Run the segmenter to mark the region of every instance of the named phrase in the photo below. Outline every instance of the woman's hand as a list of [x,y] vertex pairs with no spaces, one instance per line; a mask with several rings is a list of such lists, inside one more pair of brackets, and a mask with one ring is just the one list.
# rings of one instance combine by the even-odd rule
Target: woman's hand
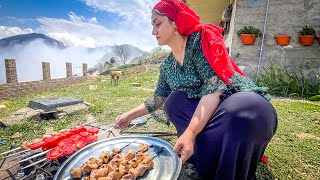
[[173,149],[174,152],[180,156],[183,162],[183,163],[187,160],[192,156],[194,152],[195,138],[194,134],[187,129],[178,139]]
[[117,129],[122,129],[128,127],[128,126],[131,122],[132,120],[129,115],[128,113],[123,113],[125,114],[122,114],[116,118],[115,126],[113,126]]

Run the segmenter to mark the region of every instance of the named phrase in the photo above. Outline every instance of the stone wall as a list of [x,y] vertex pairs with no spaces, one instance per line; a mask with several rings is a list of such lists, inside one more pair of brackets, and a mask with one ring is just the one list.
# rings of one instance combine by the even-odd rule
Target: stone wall
[[63,87],[81,82],[87,79],[86,75],[81,77],[65,78],[37,81],[24,82],[16,83],[11,83],[1,84],[0,87],[0,101],[6,100],[22,96],[31,93],[35,93],[42,90],[51,90],[57,88]]
[[16,64],[14,59],[6,59],[5,62],[6,71],[7,83],[14,83],[18,82],[16,68]]
[[[314,43],[312,46],[304,47],[300,45],[298,37],[298,32],[306,25],[313,27],[316,31],[318,36],[320,36],[320,7],[319,0],[289,0],[285,1],[281,0],[270,0],[265,36],[264,46],[261,54],[260,67],[264,66],[267,63],[273,61],[284,63],[293,63],[310,62],[315,68],[320,68],[320,45],[315,38]],[[230,36],[232,40],[229,46],[231,51],[231,55],[238,65],[245,67],[245,73],[250,74],[252,70],[257,68],[259,61],[262,37],[257,38],[255,44],[251,46],[242,45],[241,40],[235,33],[244,26],[254,26],[258,28],[263,32],[265,17],[267,6],[267,0],[237,0],[234,9],[235,13],[234,22]],[[274,36],[278,34],[288,34],[292,36],[288,46],[277,46]]]
[[45,90],[51,90],[56,88],[63,87],[74,84],[78,83],[87,79],[87,73],[88,69],[87,64],[83,63],[83,76],[79,77],[72,77],[72,63],[66,63],[66,70],[67,78],[51,79],[50,66],[50,62],[42,62],[43,80],[39,81],[19,82],[17,76],[17,72],[15,59],[5,59],[6,72],[7,82],[6,84],[0,84],[0,101],[22,96],[30,93],[34,93],[38,91]]

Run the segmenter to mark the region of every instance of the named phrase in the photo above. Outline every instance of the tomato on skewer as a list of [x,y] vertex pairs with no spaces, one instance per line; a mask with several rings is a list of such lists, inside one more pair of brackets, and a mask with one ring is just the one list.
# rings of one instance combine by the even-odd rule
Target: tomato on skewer
[[83,137],[87,137],[89,134],[89,132],[87,131],[83,132],[80,132],[80,135]]
[[77,134],[79,134],[81,132],[87,131],[87,129],[86,128],[81,126],[78,126],[72,129],[70,129],[70,132]]
[[31,144],[30,148],[31,150],[35,150],[42,147],[45,143],[45,142],[41,140],[41,141],[36,142]]
[[81,140],[82,136],[78,134],[74,134],[76,135],[72,135],[72,136],[68,138],[75,142],[77,142],[80,138]]
[[94,142],[98,140],[98,138],[97,134],[88,133],[90,134],[87,136],[87,140],[89,144],[90,143]]
[[88,139],[82,138],[76,142],[76,145],[78,149],[80,149],[87,145],[88,141],[86,140]]
[[59,142],[58,145],[60,147],[62,147],[66,145],[67,144],[72,144],[76,143],[69,138],[68,138],[66,139],[65,139]]
[[72,154],[76,151],[77,151],[77,146],[74,144],[67,144],[63,147],[62,151],[63,149],[63,154],[64,156],[68,156]]
[[97,128],[89,128],[87,131],[90,133],[97,134],[99,131],[99,129]]
[[63,150],[59,147],[55,147],[51,149],[46,155],[47,159],[51,160],[55,160],[59,158],[63,155]]

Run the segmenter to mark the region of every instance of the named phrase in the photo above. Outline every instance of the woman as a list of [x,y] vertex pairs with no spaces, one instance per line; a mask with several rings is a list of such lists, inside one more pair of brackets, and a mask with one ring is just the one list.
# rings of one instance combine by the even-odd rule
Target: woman
[[270,97],[265,88],[259,87],[244,75],[229,56],[226,50],[220,28],[209,24],[201,24],[198,16],[185,4],[177,0],[161,0],[152,11],[152,21],[153,29],[152,33],[157,39],[159,45],[167,45],[173,50],[160,67],[160,74],[157,87],[153,96],[136,108],[119,116],[116,122],[116,128],[126,128],[133,119],[153,112],[163,105],[166,113],[171,121],[175,125],[179,137],[173,149],[181,158],[184,163],[186,161],[195,165],[200,175],[205,179],[253,179],[259,161],[268,143],[276,131],[277,119],[275,110],[268,101]]

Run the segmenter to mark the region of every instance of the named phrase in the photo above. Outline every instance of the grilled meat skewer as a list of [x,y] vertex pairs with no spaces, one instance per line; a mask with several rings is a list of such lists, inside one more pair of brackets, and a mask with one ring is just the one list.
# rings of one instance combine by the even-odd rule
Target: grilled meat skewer
[[83,169],[81,167],[77,167],[77,168],[72,169],[70,173],[72,178],[76,179],[77,178],[81,178],[83,174]]

